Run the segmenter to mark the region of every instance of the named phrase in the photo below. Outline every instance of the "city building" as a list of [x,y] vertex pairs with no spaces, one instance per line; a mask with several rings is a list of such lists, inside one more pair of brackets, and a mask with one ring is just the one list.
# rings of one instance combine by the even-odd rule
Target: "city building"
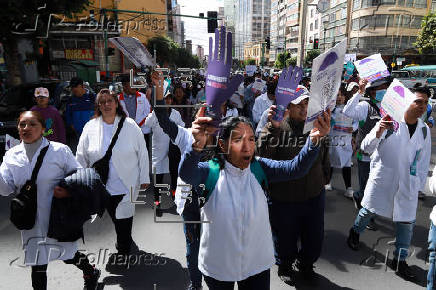
[[306,52],[312,49],[319,49],[319,39],[321,35],[321,25],[322,15],[318,11],[316,7],[318,0],[314,0],[308,7],[307,12],[306,30],[305,43],[305,48]]
[[[265,65],[269,58],[269,50],[266,49],[265,44],[264,42],[260,41],[256,42],[250,42],[245,44],[244,47],[244,60],[248,60],[253,59],[255,60],[255,64],[260,66],[263,58],[264,64]],[[262,45],[263,47],[263,53],[262,50]]]
[[218,27],[224,26],[225,24],[225,18],[224,7],[219,7],[218,10],[218,15],[217,13],[218,22],[217,20]]
[[280,5],[284,5],[283,6],[284,11],[286,11],[286,15],[284,19],[284,25],[283,29],[285,34],[286,45],[285,48],[293,57],[297,56],[299,48],[299,40],[300,28],[299,30],[300,24],[300,9],[299,0],[288,0],[288,3],[286,5],[286,0],[281,0],[282,4],[279,4],[279,12],[280,10]]
[[[413,62],[419,57],[413,44],[421,27],[422,18],[435,6],[436,1],[424,0],[380,0],[376,1],[358,0],[353,0],[350,15],[351,24],[349,28],[349,50],[355,53],[359,56],[364,56],[375,53],[381,53],[385,60],[389,63],[397,57],[403,57],[407,60],[402,64],[408,64]],[[329,43],[336,40],[332,40],[331,35],[327,34]]]
[[266,38],[270,36],[270,24],[271,0],[235,0],[235,57],[238,59],[244,59],[244,52],[245,44],[253,42],[264,42]]
[[350,1],[344,0],[330,0],[330,6],[322,15],[321,22],[322,20],[320,35],[322,31],[322,36],[319,41],[321,50],[326,50],[332,47],[344,39],[348,39],[347,27],[349,19],[347,11],[347,3]]
[[[227,31],[232,32],[233,36],[233,39],[235,39],[235,4],[233,0],[224,0],[224,24],[227,30]],[[232,55],[234,58],[235,54],[235,41],[233,41],[232,44]]]
[[185,47],[188,52],[192,54],[192,40],[186,40],[185,43]]
[[201,45],[197,45],[196,51],[196,55],[197,55],[201,63],[203,61],[204,57],[204,49]]

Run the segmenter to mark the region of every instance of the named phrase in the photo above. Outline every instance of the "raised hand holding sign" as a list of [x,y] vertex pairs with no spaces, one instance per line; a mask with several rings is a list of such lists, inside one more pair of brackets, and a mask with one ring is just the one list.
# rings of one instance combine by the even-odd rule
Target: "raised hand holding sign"
[[274,117],[274,121],[280,121],[283,119],[283,115],[289,103],[293,100],[299,97],[304,91],[302,90],[297,90],[298,85],[302,79],[303,73],[303,69],[297,66],[294,68],[291,66],[287,68],[284,68],[279,78],[277,87],[275,92],[277,107],[277,112]]
[[237,89],[244,78],[240,75],[236,75],[230,80],[229,80],[232,63],[232,35],[230,32],[226,34],[226,30],[223,25],[219,30],[215,29],[215,46],[213,46],[213,40],[211,36],[209,39],[209,59],[206,80],[206,101],[209,106],[206,114],[218,122],[221,118],[221,105],[228,100]]

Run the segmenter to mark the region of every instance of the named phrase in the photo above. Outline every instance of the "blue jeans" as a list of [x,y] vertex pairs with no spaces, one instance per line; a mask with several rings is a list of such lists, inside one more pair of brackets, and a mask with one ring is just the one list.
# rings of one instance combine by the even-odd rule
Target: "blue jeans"
[[436,226],[431,222],[428,239],[429,247],[428,245],[429,257],[429,268],[427,278],[427,290],[431,290],[434,289],[433,284],[435,279],[436,271],[435,263],[436,251]]
[[[323,244],[324,230],[325,191],[323,188],[321,193],[317,196],[306,201],[300,202],[281,202],[270,200],[270,219],[273,237],[275,252],[276,264],[279,265],[289,266],[297,259],[304,265],[310,266],[314,264],[320,256]],[[302,241],[300,249],[298,247],[298,240]]]
[[[409,222],[395,222],[396,230],[396,238],[394,256],[395,260],[399,258],[400,261],[406,260],[408,253],[408,249],[411,243],[415,221]],[[361,234],[365,229],[369,222],[371,218],[377,214],[370,212],[367,208],[362,208],[359,212],[356,218],[353,226],[353,230],[357,233]]]
[[362,199],[364,195],[364,191],[369,177],[370,167],[370,162],[366,162],[358,160],[357,162],[358,168],[359,189],[359,191],[354,191],[354,196],[358,199]]
[[[200,287],[202,284],[202,274],[198,268],[198,255],[199,251],[200,239],[201,223],[184,223],[184,230],[186,242],[186,252],[187,264],[191,282],[194,287]],[[198,203],[198,198],[196,194],[192,194],[192,202],[186,200],[185,206],[182,215],[184,221],[200,221],[200,211]]]

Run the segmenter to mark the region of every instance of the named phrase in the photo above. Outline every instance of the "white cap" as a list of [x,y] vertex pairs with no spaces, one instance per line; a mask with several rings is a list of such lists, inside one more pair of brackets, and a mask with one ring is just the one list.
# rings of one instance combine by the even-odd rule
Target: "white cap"
[[347,87],[347,91],[352,91],[354,87],[359,87],[358,83],[354,82],[350,82]]
[[302,101],[310,97],[309,91],[304,86],[300,85],[299,85],[296,90],[297,92],[301,90],[303,90],[302,96],[301,94],[298,98],[297,98],[291,101],[292,104],[297,105]]

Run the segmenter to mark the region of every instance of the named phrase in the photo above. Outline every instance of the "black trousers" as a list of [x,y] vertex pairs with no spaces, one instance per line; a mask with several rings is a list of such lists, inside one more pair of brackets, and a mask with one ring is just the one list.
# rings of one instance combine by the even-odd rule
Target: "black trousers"
[[[31,278],[32,280],[32,286],[34,290],[47,290],[47,275],[46,273],[48,264],[44,265],[40,265],[32,266]],[[86,255],[77,251],[73,259],[65,260],[64,259],[64,263],[69,264],[74,264],[78,268],[83,271],[83,275],[92,275],[94,272],[94,267],[90,264],[88,259]]]
[[[239,290],[270,290],[270,270],[268,269],[258,274],[251,276],[244,280],[237,282]],[[207,276],[205,276],[205,281],[209,289],[210,290],[233,290],[235,282],[231,282],[221,281],[215,279]]]
[[111,196],[107,205],[106,209],[112,220],[114,224],[117,237],[116,247],[119,254],[129,254],[133,240],[131,235],[132,231],[133,217],[122,219],[117,219],[115,213],[116,215],[116,209],[121,200],[123,199],[124,195],[114,195],[116,196]]

